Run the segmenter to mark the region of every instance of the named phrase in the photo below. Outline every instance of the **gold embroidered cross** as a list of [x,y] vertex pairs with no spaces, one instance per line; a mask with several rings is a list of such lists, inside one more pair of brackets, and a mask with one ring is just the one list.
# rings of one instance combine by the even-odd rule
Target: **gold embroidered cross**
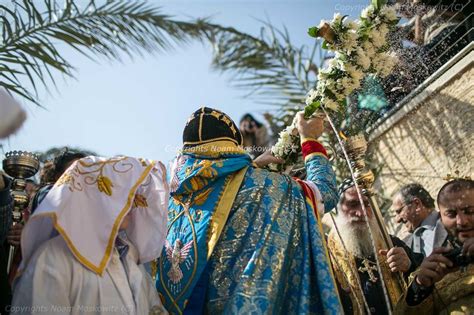
[[371,263],[369,260],[365,259],[362,261],[363,267],[362,266],[358,268],[358,271],[363,273],[366,272],[367,272],[369,276],[369,280],[374,283],[378,280],[378,279],[373,272],[373,271],[377,270],[376,266],[371,265]]

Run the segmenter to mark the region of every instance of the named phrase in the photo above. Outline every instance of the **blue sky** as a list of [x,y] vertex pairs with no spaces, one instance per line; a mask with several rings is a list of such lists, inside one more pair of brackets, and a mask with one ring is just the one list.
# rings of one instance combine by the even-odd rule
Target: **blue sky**
[[[267,108],[243,97],[246,92],[232,87],[228,75],[212,71],[210,67],[211,57],[211,48],[198,42],[178,47],[173,51],[151,55],[138,56],[132,60],[126,56],[122,62],[101,60],[94,62],[68,49],[64,50],[68,60],[77,68],[75,79],[58,77],[58,90],[48,94],[45,90],[40,91],[40,99],[46,110],[27,103],[28,119],[21,130],[7,140],[0,141],[4,151],[15,150],[42,151],[54,146],[65,146],[82,147],[96,152],[103,156],[112,156],[118,154],[162,160],[166,162],[172,158],[181,143],[181,133],[188,116],[196,109],[204,105],[221,109],[237,121],[246,112],[261,114]],[[154,5],[161,7],[164,13],[183,19],[202,17],[212,17],[213,22],[232,27],[257,36],[262,24],[258,21],[269,19],[276,27],[286,26],[294,43],[312,45],[312,40],[306,33],[308,27],[318,24],[321,19],[330,19],[336,10],[343,14],[356,15],[370,1],[292,0],[175,0],[171,1],[148,1]]]

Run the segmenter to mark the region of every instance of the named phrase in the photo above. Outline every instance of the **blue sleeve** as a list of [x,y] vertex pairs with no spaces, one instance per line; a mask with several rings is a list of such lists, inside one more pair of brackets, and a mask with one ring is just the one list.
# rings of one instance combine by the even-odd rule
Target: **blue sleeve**
[[306,180],[313,182],[318,188],[322,196],[325,210],[325,212],[331,211],[337,204],[338,200],[336,178],[335,174],[332,168],[332,166],[327,158],[319,155],[316,155],[309,158],[305,163],[307,174]]

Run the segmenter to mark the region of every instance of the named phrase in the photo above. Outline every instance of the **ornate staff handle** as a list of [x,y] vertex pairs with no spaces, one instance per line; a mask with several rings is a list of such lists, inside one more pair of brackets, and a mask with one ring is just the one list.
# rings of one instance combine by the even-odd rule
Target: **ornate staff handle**
[[[27,207],[29,203],[29,199],[27,194],[25,190],[26,186],[26,181],[23,179],[14,179],[12,187],[12,192],[11,192],[14,202],[14,207],[12,212],[13,226],[17,224],[22,222],[23,218],[23,212]],[[9,248],[9,253],[7,267],[7,272],[10,273],[13,260],[14,259],[17,246],[11,244]]]
[[[348,138],[344,145],[352,166],[354,170],[354,174],[357,184],[361,189],[361,193],[368,197],[373,214],[374,220],[369,220],[369,224],[374,241],[377,256],[380,249],[389,249],[393,247],[393,243],[384,223],[383,217],[375,197],[376,194],[373,185],[375,178],[373,172],[365,166],[365,156],[367,148],[367,143],[363,135],[359,135]],[[401,273],[394,273],[390,272],[390,278],[385,280],[387,291],[393,308],[403,294],[406,287],[406,283]],[[387,261],[383,258],[384,263]]]
[[[6,153],[3,162],[3,168],[6,173],[14,179],[11,189],[11,193],[14,204],[14,208],[12,213],[14,225],[20,223],[23,219],[23,212],[28,206],[29,202],[29,198],[26,192],[26,179],[36,174],[39,168],[39,159],[35,154],[23,151],[12,151]],[[7,272],[10,273],[12,267],[13,259],[15,256],[16,246],[10,245],[7,268]]]

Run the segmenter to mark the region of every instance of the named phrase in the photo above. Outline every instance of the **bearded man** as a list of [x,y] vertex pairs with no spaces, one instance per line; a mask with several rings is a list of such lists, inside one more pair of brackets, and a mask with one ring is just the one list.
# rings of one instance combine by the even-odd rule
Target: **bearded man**
[[[328,238],[328,245],[333,266],[335,273],[344,310],[346,314],[388,314],[388,309],[392,306],[387,306],[382,285],[376,263],[374,250],[366,221],[373,216],[367,196],[362,196],[362,201],[367,212],[365,215],[355,187],[351,179],[346,179],[340,187],[340,199],[337,207],[338,213]],[[389,250],[382,250],[380,254],[387,256],[386,264],[381,264],[384,281],[390,281],[389,272],[403,272],[406,278],[419,264],[424,257],[419,254],[415,254],[398,238],[391,236],[394,247]]]

